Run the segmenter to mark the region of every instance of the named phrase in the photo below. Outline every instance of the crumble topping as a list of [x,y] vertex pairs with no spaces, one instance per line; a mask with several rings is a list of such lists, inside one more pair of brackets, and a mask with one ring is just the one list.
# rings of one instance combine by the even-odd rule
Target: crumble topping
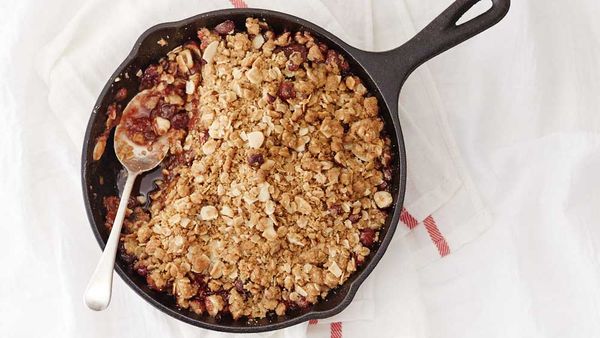
[[[198,31],[198,41],[191,41],[172,50],[159,63],[139,72],[140,90],[151,89],[160,93],[149,119],[139,129],[139,140],[152,140],[158,135],[169,134],[170,150],[163,169],[165,179],[151,195],[148,209],[139,206],[146,196],[131,199],[122,237],[122,253],[152,289],[172,293],[180,307],[215,316],[228,313],[234,318],[261,318],[273,313],[280,315],[310,306],[347,280],[365,260],[378,239],[378,230],[383,226],[393,199],[388,189],[391,173],[390,140],[382,134],[384,122],[379,115],[378,103],[358,78],[350,73],[348,63],[339,53],[316,40],[307,32],[274,33],[265,22],[248,17],[245,31],[236,31],[234,22],[228,20],[211,29],[203,28]],[[104,201],[107,209],[106,226],[111,226],[118,201],[108,196]],[[106,125],[108,130],[119,122],[115,112],[121,106],[111,105]],[[93,159],[101,158],[108,132],[98,139]]]

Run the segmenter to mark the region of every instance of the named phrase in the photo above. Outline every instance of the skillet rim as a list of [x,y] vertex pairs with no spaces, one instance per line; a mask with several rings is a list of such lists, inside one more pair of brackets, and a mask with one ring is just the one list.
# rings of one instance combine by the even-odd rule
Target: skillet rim
[[231,14],[259,17],[266,19],[275,19],[296,24],[325,37],[330,40],[328,44],[337,49],[342,50],[354,60],[355,66],[360,68],[373,84],[371,91],[378,92],[383,100],[394,130],[396,137],[391,137],[394,160],[398,165],[393,168],[393,181],[398,181],[398,190],[391,211],[385,226],[387,229],[376,250],[360,270],[353,273],[357,276],[351,281],[347,281],[348,288],[342,299],[329,310],[310,310],[279,322],[272,322],[262,325],[231,326],[218,323],[211,323],[184,315],[161,302],[136,284],[128,272],[119,264],[115,264],[115,269],[127,285],[145,300],[161,311],[179,320],[201,328],[233,333],[252,333],[276,330],[292,326],[313,319],[321,319],[333,316],[341,312],[350,304],[359,288],[381,259],[390,243],[397,226],[404,199],[406,184],[406,156],[403,137],[399,121],[397,109],[392,112],[390,108],[396,108],[396,104],[390,104],[389,100],[397,100],[397,98],[385,97],[384,91],[378,86],[378,80],[373,75],[367,64],[363,63],[365,54],[379,54],[365,52],[351,47],[333,34],[313,23],[288,14],[270,10],[251,8],[232,8],[212,11],[199,14],[191,17],[176,21],[162,23],[151,27],[142,33],[127,56],[110,77],[99,95],[87,125],[83,144],[81,168],[83,196],[89,223],[100,247],[104,248],[105,242],[94,219],[91,200],[88,190],[87,168],[90,162],[89,149],[93,149],[92,128],[98,117],[100,107],[114,84],[116,78],[126,70],[129,65],[139,54],[144,41],[151,35],[157,31],[165,28],[180,29],[195,22],[222,16],[224,20]]

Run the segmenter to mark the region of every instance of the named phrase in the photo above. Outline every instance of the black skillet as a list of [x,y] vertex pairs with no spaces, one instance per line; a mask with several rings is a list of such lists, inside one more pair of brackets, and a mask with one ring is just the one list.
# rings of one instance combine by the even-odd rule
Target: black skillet
[[[87,128],[83,147],[82,162],[82,179],[84,200],[90,224],[99,244],[103,249],[109,232],[103,227],[105,212],[102,202],[103,196],[118,195],[123,175],[122,168],[114,154],[111,140],[107,145],[105,155],[98,161],[91,161],[95,140],[102,132],[106,117],[104,113],[119,88],[127,88],[129,93],[135,93],[139,84],[135,73],[166,54],[170,49],[196,36],[197,29],[201,27],[212,27],[228,19],[234,21],[239,28],[243,28],[245,19],[251,17],[265,19],[275,31],[291,31],[306,30],[345,56],[351,66],[351,71],[362,79],[370,91],[379,98],[381,114],[385,121],[385,132],[392,138],[393,164],[392,194],[394,198],[393,208],[380,235],[380,242],[362,267],[343,285],[334,291],[324,300],[306,310],[282,316],[253,321],[247,320],[236,320],[226,317],[215,319],[206,315],[200,316],[177,307],[172,297],[150,290],[144,279],[131,270],[122,257],[117,260],[116,271],[129,286],[143,298],[162,311],[180,320],[196,326],[214,330],[243,333],[276,330],[312,319],[318,319],[333,316],[348,306],[360,286],[382,257],[392,238],[402,209],[406,182],[406,158],[403,139],[398,114],[398,97],[401,87],[410,73],[427,60],[472,37],[499,22],[509,10],[510,0],[492,0],[493,6],[484,13],[465,23],[456,26],[458,19],[481,0],[457,0],[414,37],[399,48],[384,52],[368,52],[351,47],[329,32],[309,22],[290,15],[261,9],[234,9],[220,10],[202,14],[180,21],[157,25],[144,32],[125,61],[120,65],[103,89],[92,112]],[[152,189],[152,178],[157,176],[150,173],[133,189],[143,192]],[[156,43],[163,38],[169,43],[163,47]]]

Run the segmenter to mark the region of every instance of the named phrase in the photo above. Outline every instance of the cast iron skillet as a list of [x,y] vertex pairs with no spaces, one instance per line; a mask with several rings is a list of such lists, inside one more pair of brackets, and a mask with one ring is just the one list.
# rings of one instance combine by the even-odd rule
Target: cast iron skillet
[[[98,161],[91,161],[95,140],[102,131],[106,118],[104,113],[119,88],[126,87],[129,93],[136,93],[138,85],[137,70],[157,61],[171,49],[194,37],[199,27],[212,27],[228,19],[233,20],[239,28],[243,28],[246,17],[264,18],[275,31],[289,30],[293,31],[306,30],[345,56],[351,66],[351,71],[362,79],[367,87],[379,100],[381,114],[385,121],[385,131],[392,141],[393,165],[392,194],[394,198],[393,208],[380,234],[380,242],[363,265],[348,281],[333,292],[324,300],[304,311],[255,321],[237,320],[226,317],[215,319],[206,315],[200,316],[177,307],[172,297],[150,290],[144,279],[135,273],[121,257],[117,260],[116,270],[128,285],[143,298],[162,311],[178,319],[193,325],[213,330],[233,332],[257,332],[279,329],[312,319],[329,317],[342,311],[351,301],[359,287],[382,257],[391,240],[397,224],[403,203],[406,181],[406,159],[403,139],[398,114],[398,97],[401,87],[410,73],[427,60],[489,28],[501,20],[509,10],[510,0],[492,0],[493,4],[488,11],[461,25],[455,25],[459,18],[480,0],[457,0],[413,38],[398,48],[380,53],[362,51],[350,46],[317,25],[290,15],[261,9],[228,9],[201,14],[181,21],[161,24],[148,29],[137,41],[131,53],[115,72],[105,86],[99,97],[90,117],[84,141],[82,159],[82,177],[84,201],[91,227],[102,249],[108,237],[108,232],[103,225],[105,213],[102,203],[102,197],[118,194],[123,176],[122,169],[114,154],[111,140],[107,145],[105,155]],[[151,186],[150,174],[137,188],[143,190]],[[162,47],[156,43],[161,37],[168,41],[168,46]]]

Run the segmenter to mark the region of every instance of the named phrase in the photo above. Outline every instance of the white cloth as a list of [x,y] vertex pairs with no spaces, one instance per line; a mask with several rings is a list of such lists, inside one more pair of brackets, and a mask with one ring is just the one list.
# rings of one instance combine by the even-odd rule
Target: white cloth
[[[415,228],[408,241],[416,262],[419,266],[449,253],[449,246],[455,249],[476,237],[489,225],[486,214],[478,195],[468,184],[468,175],[462,168],[457,150],[450,135],[438,95],[427,71],[418,74],[421,79],[418,83],[419,87],[405,104],[416,106],[412,112],[404,111],[400,114],[408,149],[408,180],[405,207],[417,223],[432,215],[438,220],[433,223]],[[107,6],[105,1],[92,1],[86,5],[57,37],[46,46],[41,54],[40,71],[49,88],[49,103],[54,114],[62,120],[74,144],[81,144],[89,111],[106,80],[101,74],[110,74],[129,49],[128,45],[143,30],[157,20],[172,20],[187,17],[192,9],[199,5],[192,2],[170,3],[163,8],[159,6],[136,11],[141,2],[119,2],[115,7]],[[355,27],[367,26],[373,28],[363,32],[365,41],[361,41],[359,47],[368,48],[373,45],[378,29],[372,19],[365,22],[364,17],[347,20],[331,20],[331,16],[322,5],[305,6],[285,4],[286,11],[307,18],[335,29],[336,24],[350,35],[357,31]],[[373,282],[369,279],[348,309],[339,315],[322,321],[326,323],[334,321],[372,320],[375,304],[372,288]],[[400,11],[405,17],[402,21],[407,23],[396,30],[405,35],[406,40],[417,32],[411,26],[406,11]],[[432,241],[431,231],[440,231],[439,236],[448,235],[448,244],[444,238],[444,249]],[[409,227],[401,223],[397,239],[409,231]],[[99,44],[109,46],[101,53],[92,53]],[[113,22],[110,29],[101,29],[105,21]],[[208,3],[202,3],[202,12],[212,9]],[[175,9],[169,15],[164,15],[166,7]],[[216,5],[228,5],[227,1],[216,1]]]
[[[442,129],[443,134],[454,138],[475,184],[460,176],[458,186],[480,191],[491,214],[494,227],[460,250],[454,250],[453,237],[448,233],[451,255],[433,262],[436,252],[426,233],[398,236],[349,309],[335,320],[343,320],[343,337],[592,337],[600,335],[598,320],[600,296],[597,254],[600,235],[595,227],[599,216],[600,120],[598,113],[600,24],[595,22],[600,6],[591,0],[572,4],[535,0],[514,3],[507,19],[483,35],[431,61],[408,80],[401,96],[406,126],[421,116],[407,114],[448,114],[449,133]],[[0,160],[2,166],[0,204],[7,247],[1,259],[6,283],[0,290],[0,335],[9,337],[150,336],[218,337],[222,335],[185,325],[151,308],[116,278],[112,307],[104,313],[91,313],[82,306],[81,295],[99,251],[86,222],[79,187],[79,157],[82,132],[91,106],[104,81],[127,53],[137,35],[154,23],[182,18],[203,11],[228,6],[223,2],[159,2],[132,7],[127,2],[108,2],[103,6],[94,6],[95,1],[76,3],[57,0],[42,4],[26,1],[0,5],[5,15],[0,27],[4,42],[0,50],[0,105],[4,122],[0,126]],[[300,10],[286,2],[261,3],[249,1],[249,5],[282,10],[314,21],[357,47],[382,51],[398,45],[410,34],[411,27],[422,27],[450,2],[408,0],[393,2],[347,1],[309,1]],[[72,72],[88,74],[80,82],[52,84],[56,80],[50,69],[67,69],[86,55],[91,62]],[[444,208],[414,214],[420,219],[432,212],[440,228],[456,219],[442,214]],[[319,324],[308,328],[308,336],[318,336],[331,328]],[[279,334],[303,336],[306,326],[298,326]],[[123,24],[125,28],[111,40],[103,40],[107,33]],[[50,41],[63,45],[39,54],[40,47]],[[130,14],[124,22],[112,20],[115,11]],[[451,149],[453,164],[462,173],[462,165]],[[428,245],[429,253],[417,247],[420,240]],[[476,208],[456,206],[447,210],[465,209],[472,213]],[[365,310],[360,304],[360,297],[373,307]],[[85,54],[79,47],[96,42]],[[50,91],[32,68],[39,69]],[[69,28],[74,36],[64,38]],[[406,134],[409,159],[411,146]],[[72,92],[68,101],[61,95]],[[82,113],[71,109],[84,106]]]

